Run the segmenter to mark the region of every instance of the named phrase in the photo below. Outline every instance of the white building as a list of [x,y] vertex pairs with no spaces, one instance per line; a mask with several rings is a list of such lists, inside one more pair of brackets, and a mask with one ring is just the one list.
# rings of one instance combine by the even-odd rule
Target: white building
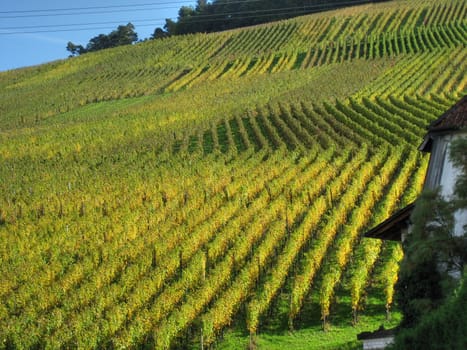
[[[450,146],[453,140],[460,138],[467,138],[467,96],[464,96],[461,100],[428,127],[428,131],[418,150],[430,153],[430,160],[423,188],[432,190],[440,188],[440,194],[448,201],[452,199],[456,181],[461,175],[461,169],[455,167],[449,156]],[[395,213],[383,222],[366,233],[365,237],[387,240],[403,241],[410,228],[410,217],[416,203],[411,204]],[[357,338],[363,341],[364,350],[372,350],[383,349],[394,341],[394,330],[380,329],[376,331],[360,333]],[[458,210],[454,215],[455,222],[453,235],[460,236],[464,234],[464,225],[467,225],[467,210]]]
[[[424,141],[419,148],[422,151],[431,153],[429,166],[425,180],[424,189],[435,189],[440,187],[440,194],[447,200],[452,200],[456,180],[461,176],[461,169],[455,167],[450,158],[450,145],[452,141],[458,138],[467,138],[467,96],[466,96],[436,121],[430,125],[428,134],[425,136]],[[459,210],[455,215],[455,224],[454,235],[461,236],[464,232],[463,228],[467,223],[467,210]]]
[[[455,167],[450,158],[449,154],[451,142],[458,138],[467,138],[467,96],[464,96],[461,100],[428,127],[428,131],[424,138],[423,142],[419,148],[420,151],[430,153],[430,159],[424,185],[424,189],[435,189],[439,187],[441,195],[447,200],[452,200],[455,184],[461,173],[461,169]],[[383,222],[365,234],[365,237],[402,241],[410,226],[410,216],[415,206],[413,203],[398,211]],[[455,224],[454,235],[460,236],[464,232],[463,228],[467,223],[467,210],[459,210],[455,215]]]

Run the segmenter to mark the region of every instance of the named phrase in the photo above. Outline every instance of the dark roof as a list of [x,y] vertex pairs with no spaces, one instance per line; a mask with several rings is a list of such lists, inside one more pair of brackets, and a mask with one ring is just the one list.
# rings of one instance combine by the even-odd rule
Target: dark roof
[[375,238],[384,240],[401,241],[402,237],[402,230],[408,228],[408,221],[413,210],[415,206],[415,203],[412,203],[404,208],[399,210],[390,217],[369,231],[364,234],[364,237],[371,238]]
[[428,127],[428,133],[425,135],[423,143],[419,146],[419,150],[425,152],[430,152],[432,143],[432,135],[441,132],[454,131],[467,128],[467,95],[466,95],[439,118],[431,123]]
[[439,118],[430,124],[428,128],[428,132],[436,132],[450,130],[457,130],[467,128],[467,95],[466,95],[452,107]]
[[392,336],[394,336],[397,330],[397,328],[390,329],[386,330],[382,325],[379,329],[373,332],[363,332],[358,334],[357,337],[358,340],[375,339],[384,338]]

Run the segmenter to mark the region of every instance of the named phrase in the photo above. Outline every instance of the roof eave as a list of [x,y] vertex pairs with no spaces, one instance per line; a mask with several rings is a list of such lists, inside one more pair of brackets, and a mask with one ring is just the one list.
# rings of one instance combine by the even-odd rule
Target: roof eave
[[402,230],[409,227],[409,223],[408,222],[411,214],[415,206],[414,202],[399,210],[391,216],[381,223],[364,234],[364,237],[369,238],[373,238],[385,240],[400,241],[402,240]]
[[430,135],[431,134],[427,134],[424,139],[422,143],[418,148],[419,151],[429,153],[431,152],[433,139],[432,138]]
[[425,136],[423,141],[418,148],[419,151],[427,153],[431,153],[433,141],[435,135],[446,134],[452,134],[467,131],[467,128],[449,127],[446,127],[442,128],[438,128],[430,130]]

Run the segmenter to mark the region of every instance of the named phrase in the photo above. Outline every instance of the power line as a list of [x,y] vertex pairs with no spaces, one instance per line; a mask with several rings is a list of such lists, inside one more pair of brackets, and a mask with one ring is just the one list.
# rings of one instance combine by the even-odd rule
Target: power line
[[[114,13],[129,12],[133,12],[153,10],[175,9],[180,8],[180,4],[193,4],[195,1],[185,1],[180,1],[168,2],[125,5],[99,6],[93,7],[80,7],[56,9],[36,10],[14,11],[6,11],[0,12],[0,14],[17,14],[10,16],[0,16],[1,19],[31,18],[40,17],[72,16],[78,15]],[[263,0],[238,0],[227,3],[230,5],[258,2]],[[148,6],[174,5],[177,4],[177,6],[165,7],[155,7],[148,8]],[[225,4],[213,3],[208,5],[212,6],[220,6]],[[58,11],[68,11],[65,13],[52,13]],[[97,11],[88,12],[92,10],[101,10]],[[136,7],[145,7],[143,8],[134,8]],[[77,12],[68,12],[70,11],[79,11]]]
[[[193,16],[193,18],[200,19],[208,18],[213,17],[222,17],[217,20],[234,19],[241,19],[241,17],[237,17],[231,18],[229,16],[241,15],[246,14],[246,15],[250,14],[274,12],[278,12],[278,14],[282,14],[279,12],[286,11],[284,14],[294,13],[294,11],[299,10],[302,12],[317,9],[321,10],[327,8],[335,8],[336,6],[357,5],[367,3],[369,3],[373,0],[345,0],[340,2],[318,4],[289,7],[267,9],[251,10],[245,11],[229,12],[225,12],[216,14],[198,15]],[[196,23],[197,21],[190,20],[189,23]]]
[[192,3],[195,1],[172,1],[170,2],[149,3],[122,5],[96,6],[86,7],[59,8],[45,9],[22,10],[4,11],[0,11],[0,14],[25,13],[49,12],[64,11],[87,10],[101,9],[120,8],[148,6],[163,5],[181,4],[186,3]]
[[[297,15],[311,13],[317,9],[322,10],[328,7],[351,5],[357,5],[371,2],[371,0],[354,1],[348,0],[343,2],[328,4],[319,4],[304,6],[259,10],[242,11],[226,13],[199,15],[194,16],[195,20],[191,20],[187,23],[200,23],[205,22],[228,21],[240,20],[261,17],[292,15]],[[8,27],[0,28],[0,30],[20,30],[20,31],[0,33],[0,35],[28,34],[62,32],[81,31],[86,31],[108,29],[107,27],[77,28],[77,26],[106,25],[104,24],[121,24],[121,22],[95,22],[93,23],[85,23],[29,26],[15,27]],[[145,19],[133,21],[134,26],[143,27],[163,25],[164,17],[157,19]],[[59,28],[64,27],[66,29],[59,29],[28,31],[28,29],[49,28]],[[138,25],[142,22],[150,22],[153,24],[145,25]],[[66,27],[74,27],[67,30]]]
[[[216,14],[206,15],[198,15],[192,18],[202,18],[199,20],[190,20],[187,24],[196,23],[232,20],[237,20],[253,18],[260,17],[288,15],[289,14],[301,14],[313,13],[312,9],[313,10],[322,10],[326,7],[330,7],[333,8],[337,5],[358,5],[370,3],[373,0],[363,0],[355,1],[347,0],[347,1],[338,3],[293,7],[276,9],[258,10],[237,12]],[[252,16],[239,16],[231,17],[237,14],[245,14],[247,15],[252,14]],[[207,17],[219,17],[217,18],[209,19],[201,19]],[[268,12],[277,12],[275,13],[267,13]],[[260,14],[265,11],[266,13]]]
[[[103,25],[114,24],[121,25],[122,21],[110,21],[106,22],[101,22],[79,23],[60,24],[46,25],[36,25],[30,26],[8,27],[0,27],[0,30],[25,30],[29,29],[50,28],[71,27],[75,28],[80,26]],[[160,21],[164,21],[166,18],[161,18],[157,19],[142,19],[135,21],[135,23],[148,22]],[[131,20],[127,22],[132,22]]]
[[68,13],[50,14],[25,15],[5,16],[0,16],[1,19],[7,19],[30,18],[49,17],[66,16],[89,15],[105,14],[112,13],[120,13],[137,12],[155,10],[177,9],[179,6],[174,7],[169,7],[147,8],[132,9],[130,10],[126,9],[126,10],[121,9],[119,10],[110,10],[89,12],[72,12]]
[[[66,29],[48,30],[28,31],[10,32],[4,33],[0,33],[0,36],[5,35],[12,35],[27,34],[31,34],[52,33],[67,32],[88,31],[103,30],[107,30],[110,28],[106,27],[95,27],[91,28],[86,28]],[[161,26],[164,24],[162,23],[156,23],[154,24],[141,25],[138,27],[156,27]]]

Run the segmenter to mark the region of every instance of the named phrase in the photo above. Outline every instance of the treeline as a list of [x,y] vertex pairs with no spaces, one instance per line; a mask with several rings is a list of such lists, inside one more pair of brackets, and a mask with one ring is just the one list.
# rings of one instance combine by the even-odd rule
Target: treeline
[[[207,33],[254,25],[332,9],[371,2],[380,2],[389,0],[214,0],[210,2],[206,0],[197,0],[196,6],[183,6],[179,9],[177,20],[167,19],[164,28],[156,28],[150,39],[160,39],[168,36],[202,32]],[[78,45],[68,41],[67,49],[72,56],[118,46],[131,44],[137,41],[138,37],[133,24],[129,23],[120,26],[109,34],[101,34],[92,38],[86,46]]]
[[196,6],[182,6],[179,11],[177,21],[167,19],[163,32],[160,27],[157,34],[176,35],[201,32],[216,32],[241,27],[254,25],[293,17],[358,4],[373,2],[381,2],[381,0],[214,0],[210,2],[206,0],[197,0]]
[[70,52],[71,56],[81,55],[81,54],[124,45],[132,44],[138,40],[138,36],[132,23],[128,23],[127,25],[121,25],[117,27],[117,29],[108,34],[100,34],[90,39],[85,48],[81,45],[77,45],[71,42],[68,42],[66,49]]

